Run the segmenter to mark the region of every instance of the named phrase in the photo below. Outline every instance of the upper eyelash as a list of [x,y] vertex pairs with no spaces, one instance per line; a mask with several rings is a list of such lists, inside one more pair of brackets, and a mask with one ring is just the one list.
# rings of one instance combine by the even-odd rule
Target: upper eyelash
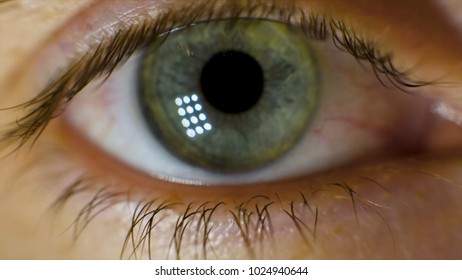
[[296,14],[300,16],[296,23],[308,37],[320,40],[325,40],[330,36],[334,43],[338,48],[351,54],[359,61],[368,61],[377,78],[386,87],[383,76],[393,85],[404,91],[408,88],[421,87],[431,83],[415,81],[409,77],[409,73],[398,69],[393,65],[391,53],[381,54],[375,42],[360,37],[341,20],[327,19],[319,15],[309,14],[291,7],[281,7],[275,4],[262,3],[258,1],[250,1],[244,4],[232,2],[216,9],[217,0],[205,4],[199,5],[192,4],[177,12],[170,11],[153,20],[148,20],[142,24],[138,24],[122,27],[111,38],[104,40],[91,52],[86,53],[61,76],[50,84],[31,100],[11,108],[3,109],[24,109],[27,113],[18,119],[13,126],[0,135],[0,150],[17,142],[14,152],[32,139],[32,144],[36,141],[51,120],[60,115],[64,106],[69,102],[86,86],[93,80],[103,76],[106,80],[115,69],[139,48],[162,38],[166,38],[169,33],[198,23],[196,18],[207,18],[199,22],[205,22],[221,19],[236,19],[249,17],[263,19],[269,15],[276,15],[278,20],[285,23],[294,25],[293,20]]

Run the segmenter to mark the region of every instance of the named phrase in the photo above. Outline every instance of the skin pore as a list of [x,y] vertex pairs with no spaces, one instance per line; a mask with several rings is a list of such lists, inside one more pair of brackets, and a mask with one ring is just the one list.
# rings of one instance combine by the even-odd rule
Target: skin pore
[[[190,186],[155,179],[112,158],[86,139],[66,121],[65,114],[52,122],[32,147],[27,146],[0,160],[0,259],[49,259],[180,258],[313,258],[322,259],[427,258],[460,259],[462,255],[462,180],[462,128],[429,112],[425,122],[425,132],[419,142],[419,151],[409,155],[373,158],[365,162],[353,162],[331,170],[278,182],[260,183],[244,186]],[[45,86],[55,71],[70,61],[73,53],[84,52],[92,41],[89,35],[105,34],[102,28],[136,17],[155,16],[156,12],[181,6],[181,1],[73,1],[29,1],[11,0],[0,4],[0,108],[7,108],[29,100]],[[435,83],[415,90],[411,98],[441,101],[455,109],[461,109],[462,57],[462,25],[449,10],[462,12],[462,6],[453,1],[339,1],[306,0],[302,1],[276,1],[334,18],[340,18],[359,34],[380,43],[382,53],[392,52],[394,65],[400,69],[412,69],[412,79],[419,81],[435,81]],[[0,110],[2,127],[18,118],[18,110]],[[376,79],[367,89],[371,91],[387,92]]]

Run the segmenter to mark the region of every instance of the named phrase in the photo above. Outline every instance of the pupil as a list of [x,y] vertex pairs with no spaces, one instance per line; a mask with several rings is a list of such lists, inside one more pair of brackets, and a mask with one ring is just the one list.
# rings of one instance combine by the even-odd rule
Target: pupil
[[236,114],[244,112],[252,108],[259,100],[263,92],[264,80],[262,68],[256,60],[248,54],[237,51],[224,51],[216,54],[207,62],[202,71],[201,76],[201,85],[203,94],[208,102],[217,109],[223,112]]

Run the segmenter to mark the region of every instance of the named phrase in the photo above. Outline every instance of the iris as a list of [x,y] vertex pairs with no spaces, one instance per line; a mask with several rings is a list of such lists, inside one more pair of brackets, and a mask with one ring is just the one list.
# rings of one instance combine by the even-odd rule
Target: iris
[[263,166],[277,159],[293,147],[304,134],[315,115],[320,93],[320,71],[315,52],[304,33],[285,24],[263,20],[242,19],[214,21],[195,25],[171,34],[159,43],[155,43],[147,49],[141,62],[139,80],[139,101],[146,123],[154,134],[174,156],[195,166],[218,172],[244,172]]

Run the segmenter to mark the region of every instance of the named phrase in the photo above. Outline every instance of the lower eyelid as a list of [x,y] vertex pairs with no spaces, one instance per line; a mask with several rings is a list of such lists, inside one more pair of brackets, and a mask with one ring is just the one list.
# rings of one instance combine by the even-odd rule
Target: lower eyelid
[[[84,166],[98,177],[109,179],[110,178],[118,184],[133,187],[142,193],[147,194],[152,193],[156,195],[164,195],[168,197],[174,192],[177,198],[191,199],[191,195],[199,200],[202,196],[212,197],[219,200],[225,197],[236,199],[243,196],[247,197],[249,192],[259,193],[261,189],[268,190],[269,187],[277,189],[281,182],[277,182],[247,185],[243,186],[220,186],[219,190],[213,186],[208,186],[192,185],[187,182],[176,182],[153,177],[137,170],[110,156],[97,147],[71,127],[69,123],[62,119],[57,119],[53,127],[58,137],[60,145],[69,153],[80,166]],[[77,152],[74,147],[79,147]]]
[[[267,192],[281,193],[281,189],[288,193],[292,190],[294,192],[307,187],[305,183],[309,181],[315,181],[318,176],[324,177],[332,172],[336,176],[341,177],[348,173],[348,169],[355,169],[361,166],[376,165],[385,160],[380,158],[367,160],[356,164],[350,164],[346,167],[340,167],[321,172],[279,181],[227,186],[209,186],[193,185],[184,181],[178,182],[160,178],[156,179],[140,171],[135,170],[131,167],[105,153],[78,132],[65,120],[61,118],[56,120],[52,128],[58,137],[60,144],[80,165],[84,166],[98,177],[111,179],[118,184],[137,189],[145,198],[147,194],[164,195],[168,197],[174,192],[176,197],[181,200],[194,198],[200,200],[203,196],[219,200],[225,197],[231,200],[237,200],[247,197]],[[437,118],[430,118],[431,122],[427,125],[430,131],[427,133],[428,139],[422,146],[423,151],[436,155],[448,152],[453,155],[462,142],[462,132],[453,124]],[[282,183],[285,187],[281,188]]]
[[[440,233],[444,236],[452,236],[454,230],[461,230],[458,226],[448,226],[447,222],[458,218],[457,213],[452,218],[440,219],[449,212],[458,213],[457,202],[462,196],[462,178],[457,178],[457,169],[462,164],[460,156],[409,161],[405,160],[389,161],[337,170],[294,180],[259,186],[248,186],[214,189],[202,188],[182,195],[182,189],[187,192],[187,188],[163,182],[150,187],[164,188],[165,192],[145,191],[138,187],[149,187],[144,179],[132,180],[135,176],[125,180],[118,176],[124,168],[111,168],[100,170],[79,160],[75,153],[63,145],[62,157],[54,163],[62,162],[76,172],[81,169],[84,178],[88,178],[88,195],[74,195],[69,198],[77,212],[90,202],[99,190],[105,189],[99,196],[121,193],[117,197],[95,206],[95,212],[102,206],[110,206],[103,216],[103,221],[122,220],[127,224],[115,223],[114,232],[123,231],[117,239],[116,248],[122,247],[124,233],[130,224],[114,206],[126,205],[131,209],[129,215],[140,214],[141,208],[150,202],[154,202],[149,210],[153,211],[163,203],[173,204],[153,221],[164,215],[169,216],[151,234],[161,239],[153,239],[153,258],[164,258],[177,222],[186,213],[189,204],[191,212],[198,211],[198,217],[206,209],[217,206],[209,224],[214,230],[210,241],[218,255],[233,253],[228,257],[304,258],[308,257],[325,258],[401,258],[414,253],[420,259],[423,255],[422,249],[413,248],[420,244],[417,237],[443,230],[443,225],[449,228]],[[245,211],[253,212],[254,218],[267,205],[272,225],[266,224],[262,229],[267,235],[260,235],[252,231],[246,233],[255,244],[253,253],[247,246],[232,213],[245,215]],[[429,222],[433,225],[417,235],[408,229],[419,221]],[[187,239],[203,233],[190,225],[185,231],[184,246],[192,246]],[[180,258],[201,258],[202,252],[196,247],[192,250],[185,249]],[[276,240],[284,239],[283,246],[277,250],[271,246],[259,247],[270,242],[270,236]],[[130,242],[124,251],[123,258],[129,257],[132,249]],[[149,220],[143,220],[135,229],[140,230]],[[56,183],[52,185],[56,195],[61,191]],[[434,193],[433,185],[439,185],[438,193]],[[208,258],[215,258],[212,251],[208,251]],[[229,249],[230,240],[236,245]],[[175,258],[175,252],[171,251],[170,258]],[[297,225],[303,229],[302,233],[297,230]],[[63,137],[73,137],[63,132]],[[97,221],[94,228],[101,228]],[[92,234],[83,230],[82,235]],[[430,241],[426,246],[435,246]],[[206,208],[201,208],[205,202]],[[252,222],[254,226],[258,219]]]

